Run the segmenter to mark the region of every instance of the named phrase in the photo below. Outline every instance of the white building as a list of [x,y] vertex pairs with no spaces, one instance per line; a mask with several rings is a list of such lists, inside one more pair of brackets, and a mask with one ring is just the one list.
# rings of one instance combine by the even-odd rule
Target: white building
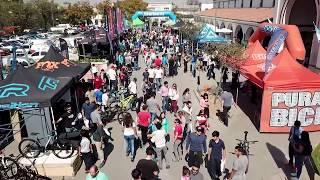
[[94,11],[96,15],[95,16],[91,18],[92,24],[98,27],[103,27],[104,25],[104,23],[103,14],[100,14],[96,8],[93,8]]
[[[147,9],[150,11],[172,11],[173,9],[173,4],[171,0],[148,0],[148,4]],[[156,23],[159,25],[164,22],[168,21],[170,19],[167,17],[151,17],[150,20],[153,24]]]
[[200,11],[203,11],[208,10],[213,8],[213,3],[201,3],[200,6]]

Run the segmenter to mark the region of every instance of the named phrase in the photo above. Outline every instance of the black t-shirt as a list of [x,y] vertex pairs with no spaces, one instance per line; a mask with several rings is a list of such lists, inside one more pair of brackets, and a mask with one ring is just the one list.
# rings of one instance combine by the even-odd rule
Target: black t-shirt
[[60,117],[62,118],[61,125],[66,128],[71,128],[72,126],[72,122],[73,122],[75,117],[73,113],[66,112]]
[[210,155],[211,159],[221,160],[222,158],[222,152],[225,148],[225,144],[224,143],[220,138],[217,144],[212,138],[209,143],[209,148],[211,148],[211,150],[212,150]]
[[142,173],[142,180],[154,180],[155,178],[154,174],[152,173],[155,171],[159,171],[159,169],[157,165],[153,160],[142,159],[138,161],[136,168],[140,170]]

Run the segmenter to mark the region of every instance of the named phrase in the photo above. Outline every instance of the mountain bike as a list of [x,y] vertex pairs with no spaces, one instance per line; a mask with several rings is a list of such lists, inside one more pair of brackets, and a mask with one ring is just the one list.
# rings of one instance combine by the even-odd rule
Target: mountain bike
[[242,147],[245,151],[247,155],[253,155],[249,153],[250,144],[254,144],[258,142],[259,141],[248,141],[247,139],[248,131],[244,131],[244,138],[243,140],[237,139],[235,140],[239,141],[238,146]]
[[29,138],[23,139],[19,144],[18,148],[21,155],[27,158],[36,158],[40,155],[41,151],[45,153],[52,149],[53,154],[57,157],[62,159],[66,159],[72,156],[73,155],[75,150],[72,144],[68,143],[67,139],[62,138],[58,138],[56,131],[52,131],[50,135],[48,135],[48,139],[45,145],[43,147],[40,142],[40,141],[44,139],[45,138],[38,138],[37,134],[38,135],[40,133],[36,133],[32,132],[31,135],[33,136],[37,136],[36,140]]
[[14,178],[17,174],[18,173],[19,165],[14,159],[10,157],[6,157],[2,151],[0,151],[0,179],[10,179]]
[[117,115],[117,119],[120,125],[121,123],[122,125],[123,119],[128,112],[129,110],[136,111],[137,107],[137,99],[136,95],[128,95],[130,96],[120,99],[119,103],[117,103],[113,105],[111,105],[111,107],[110,111],[115,112]]

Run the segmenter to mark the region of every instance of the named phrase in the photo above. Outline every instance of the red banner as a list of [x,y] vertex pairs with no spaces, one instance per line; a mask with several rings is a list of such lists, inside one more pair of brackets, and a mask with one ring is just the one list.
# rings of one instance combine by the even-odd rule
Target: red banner
[[263,102],[261,111],[260,132],[289,132],[290,127],[294,125],[294,121],[298,120],[301,122],[301,126],[307,131],[320,131],[320,93],[319,89],[305,89],[292,91],[288,90],[276,90],[265,88],[263,96]]

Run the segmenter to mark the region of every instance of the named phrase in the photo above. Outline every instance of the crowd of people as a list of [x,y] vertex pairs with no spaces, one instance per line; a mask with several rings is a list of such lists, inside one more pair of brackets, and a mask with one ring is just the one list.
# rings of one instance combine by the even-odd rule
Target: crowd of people
[[[109,109],[110,99],[119,89],[126,89],[129,95],[134,95],[137,100],[142,100],[138,103],[135,103],[136,111],[128,111],[124,117],[122,127],[125,155],[130,157],[130,161],[134,162],[138,148],[146,153],[146,157],[138,161],[131,174],[133,179],[152,180],[160,179],[160,171],[164,168],[168,169],[176,162],[186,162],[182,170],[181,180],[205,180],[204,175],[199,171],[203,163],[212,179],[220,179],[224,172],[224,166],[226,162],[226,147],[218,131],[209,132],[210,122],[210,110],[209,94],[202,93],[199,102],[199,112],[194,112],[196,101],[192,101],[192,94],[190,88],[181,90],[176,83],[169,83],[171,77],[178,75],[178,68],[183,68],[183,73],[188,73],[188,69],[194,78],[197,71],[205,71],[208,79],[215,78],[215,69],[220,69],[219,64],[214,55],[208,55],[199,51],[190,54],[187,46],[178,36],[167,31],[143,31],[130,34],[119,43],[119,48],[110,64],[108,69],[99,69],[93,65],[91,71],[93,75],[93,82],[87,86],[87,91],[83,93],[82,114],[84,121],[84,127],[81,131],[81,140],[79,148],[79,152],[85,164],[85,171],[89,173],[87,179],[107,179],[106,175],[98,171],[106,163],[108,156],[108,143],[113,140],[107,124],[111,121],[101,115]],[[300,176],[306,151],[308,134],[294,128],[290,134],[289,154],[301,154],[296,157],[297,176]],[[247,153],[243,147],[236,146],[234,152],[236,159],[233,163],[232,170],[226,174],[226,179],[245,180],[248,169],[249,161]],[[235,103],[231,92],[227,89],[220,94],[222,105],[222,121],[228,126],[228,112]],[[72,131],[71,126],[66,123],[64,131],[68,132]],[[143,80],[141,86],[137,82],[137,73]],[[223,73],[224,83],[228,77]],[[227,69],[222,71],[224,73],[228,73]],[[101,163],[97,166],[95,165],[97,161]],[[292,157],[289,164],[293,164]],[[141,69],[141,65],[147,68]],[[295,127],[299,129],[298,123]],[[304,140],[302,144],[299,139]],[[59,121],[64,121],[62,117]]]

